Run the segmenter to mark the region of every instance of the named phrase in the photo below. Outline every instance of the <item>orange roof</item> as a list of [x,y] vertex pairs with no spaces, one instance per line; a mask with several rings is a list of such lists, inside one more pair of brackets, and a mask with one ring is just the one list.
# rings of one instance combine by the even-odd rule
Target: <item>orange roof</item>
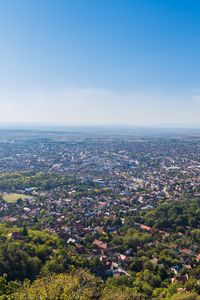
[[101,249],[106,250],[108,247],[107,243],[101,242],[103,241],[97,240],[96,239],[93,241],[93,245],[94,245]]
[[152,228],[143,224],[140,224],[140,228],[145,230],[150,231],[152,230]]

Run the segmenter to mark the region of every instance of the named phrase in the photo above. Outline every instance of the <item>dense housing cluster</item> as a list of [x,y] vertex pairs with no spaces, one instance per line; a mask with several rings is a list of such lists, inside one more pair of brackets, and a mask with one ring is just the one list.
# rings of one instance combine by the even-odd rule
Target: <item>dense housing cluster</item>
[[[200,140],[197,136],[184,135],[170,136],[139,136],[108,134],[89,135],[80,133],[32,132],[2,132],[0,136],[0,190],[1,194],[0,219],[1,225],[0,274],[7,273],[9,280],[35,279],[37,275],[47,272],[60,273],[71,271],[78,268],[84,268],[103,280],[104,284],[114,285],[118,288],[124,286],[141,296],[156,299],[169,299],[175,294],[194,293],[194,298],[200,291]],[[4,266],[2,262],[5,258],[5,244],[9,248],[11,244],[19,245],[30,258],[38,259],[36,267],[31,275],[24,271],[23,276],[13,273],[11,268]],[[51,236],[55,236],[56,241],[47,243]],[[38,255],[38,247],[43,249],[43,255]],[[49,237],[40,236],[42,232]]]

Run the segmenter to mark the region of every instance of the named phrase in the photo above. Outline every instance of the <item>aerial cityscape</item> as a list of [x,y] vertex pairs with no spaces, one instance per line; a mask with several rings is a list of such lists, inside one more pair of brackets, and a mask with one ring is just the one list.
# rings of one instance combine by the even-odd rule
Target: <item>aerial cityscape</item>
[[200,0],[10,0],[0,0],[0,300],[200,300],[200,33]]
[[[200,136],[195,132],[169,130],[169,133],[156,130],[138,135],[137,130],[116,132],[100,130],[81,131],[81,127],[77,132],[53,131],[0,131],[0,179],[1,207],[0,212],[1,222],[0,275],[6,274],[9,281],[28,278],[32,280],[39,275],[47,272],[60,273],[77,269],[83,269],[106,282],[101,299],[114,299],[112,294],[116,292],[116,299],[145,299],[151,297],[158,299],[168,299],[176,292],[194,291],[199,294],[200,256],[200,201]],[[125,285],[129,289],[120,296],[121,290]],[[25,299],[25,295],[19,295],[19,299]],[[23,256],[27,257],[25,261],[21,261]]]

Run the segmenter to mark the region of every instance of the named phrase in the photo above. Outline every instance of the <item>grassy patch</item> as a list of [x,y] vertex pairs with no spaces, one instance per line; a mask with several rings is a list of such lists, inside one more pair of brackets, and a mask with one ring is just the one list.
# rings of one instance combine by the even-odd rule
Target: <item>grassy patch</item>
[[6,202],[10,203],[14,203],[19,199],[23,199],[21,200],[28,198],[32,198],[31,196],[22,194],[12,193],[5,193],[7,194],[3,194],[3,198]]

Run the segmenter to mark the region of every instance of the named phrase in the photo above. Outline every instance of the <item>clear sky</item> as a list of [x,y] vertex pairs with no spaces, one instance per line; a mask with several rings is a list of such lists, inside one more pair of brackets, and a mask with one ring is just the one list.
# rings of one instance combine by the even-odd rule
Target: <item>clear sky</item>
[[0,122],[31,122],[69,124],[112,124],[164,126],[200,126],[200,0],[28,0],[0,0]]

